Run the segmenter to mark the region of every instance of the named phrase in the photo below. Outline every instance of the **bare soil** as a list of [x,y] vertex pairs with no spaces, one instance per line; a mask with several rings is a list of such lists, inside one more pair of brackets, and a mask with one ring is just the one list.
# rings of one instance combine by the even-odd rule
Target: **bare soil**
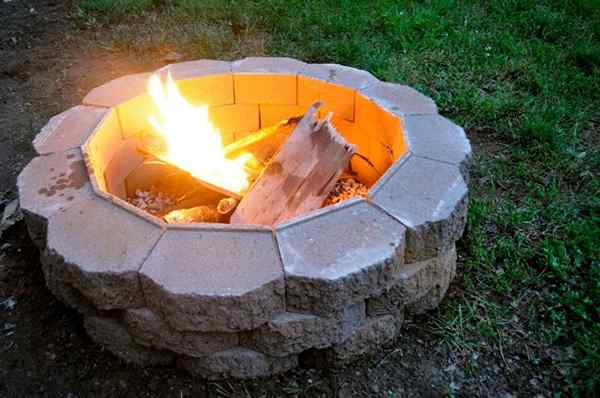
[[[534,372],[508,346],[503,359],[466,351],[451,352],[431,333],[436,313],[406,323],[403,336],[384,348],[374,357],[366,358],[346,368],[329,370],[299,369],[280,376],[264,380],[212,382],[194,378],[175,368],[138,368],[124,363],[90,341],[83,329],[80,315],[56,300],[46,288],[39,264],[38,253],[28,237],[24,224],[20,222],[6,231],[0,240],[0,397],[259,397],[274,396],[347,397],[352,396],[403,397],[474,396],[550,396],[551,386],[543,386],[535,382]],[[90,89],[117,76],[161,67],[165,55],[159,51],[140,58],[119,50],[100,47],[96,40],[104,31],[80,25],[70,14],[72,4],[58,0],[4,0],[0,5],[0,174],[0,212],[9,200],[16,197],[15,179],[19,172],[34,155],[30,142],[49,117],[77,104]],[[458,294],[461,288],[454,283],[450,294]]]

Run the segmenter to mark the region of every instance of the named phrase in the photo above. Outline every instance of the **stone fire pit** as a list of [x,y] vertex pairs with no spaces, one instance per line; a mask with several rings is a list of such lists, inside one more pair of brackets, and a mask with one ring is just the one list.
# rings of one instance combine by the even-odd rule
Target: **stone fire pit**
[[399,334],[403,316],[434,309],[445,295],[456,268],[455,242],[463,233],[467,207],[467,165],[472,151],[462,129],[438,114],[435,102],[409,87],[380,81],[367,72],[338,65],[308,64],[288,58],[249,58],[234,62],[203,60],[170,65],[158,72],[170,72],[190,102],[209,104],[212,121],[220,128],[226,143],[283,119],[302,114],[315,99],[325,102],[323,112],[334,112],[333,125],[374,167],[355,157],[351,165],[359,180],[370,187],[368,198],[356,198],[313,211],[272,228],[253,225],[206,224],[168,225],[126,202],[131,176],[142,160],[135,150],[138,133],[147,128],[147,111],[152,105],[145,90],[149,74],[125,75],[91,91],[80,104],[52,118],[33,141],[38,154],[18,178],[20,201],[31,237],[40,249],[47,286],[59,299],[81,312],[90,337],[122,359],[142,365],[176,363],[191,372],[208,378],[264,376],[283,372],[316,355],[332,366],[376,350]]

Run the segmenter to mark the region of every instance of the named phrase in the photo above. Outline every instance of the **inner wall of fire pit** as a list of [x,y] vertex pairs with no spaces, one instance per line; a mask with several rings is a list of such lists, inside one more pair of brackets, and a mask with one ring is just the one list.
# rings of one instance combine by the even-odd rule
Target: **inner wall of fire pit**
[[[333,115],[332,123],[345,139],[356,146],[359,155],[353,158],[347,172],[369,188],[399,158],[407,151],[400,118],[383,109],[354,89],[306,76],[282,74],[219,74],[175,81],[180,91],[192,105],[209,105],[209,119],[220,131],[225,146],[255,131],[272,126],[289,118],[303,115],[311,104],[319,100],[325,103],[319,112],[319,117],[323,117],[330,111]],[[186,208],[217,203],[224,195],[206,188],[201,188],[193,178],[176,168],[151,158],[138,150],[142,143],[144,134],[154,130],[147,119],[158,111],[150,95],[146,93],[129,100],[110,110],[84,146],[93,183],[99,191],[125,201],[135,196],[137,192],[154,191],[164,193],[167,203],[162,203],[161,213],[169,209],[171,198],[185,198],[173,208]]]

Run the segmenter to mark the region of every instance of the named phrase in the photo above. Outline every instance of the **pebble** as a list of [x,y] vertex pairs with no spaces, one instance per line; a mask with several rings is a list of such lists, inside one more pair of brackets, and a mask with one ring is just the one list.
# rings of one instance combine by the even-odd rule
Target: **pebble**
[[325,201],[324,206],[335,204],[355,197],[367,197],[368,193],[368,187],[358,181],[354,178],[349,176],[342,176],[337,181],[333,189]]

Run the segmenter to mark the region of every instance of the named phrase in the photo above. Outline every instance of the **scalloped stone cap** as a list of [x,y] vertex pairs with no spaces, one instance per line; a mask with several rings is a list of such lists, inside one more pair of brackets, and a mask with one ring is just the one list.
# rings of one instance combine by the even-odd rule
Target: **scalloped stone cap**
[[410,148],[411,152],[420,157],[452,163],[461,166],[465,163],[469,163],[472,151],[471,146],[463,129],[441,115],[436,114],[432,115],[415,115],[403,117],[404,132]]
[[36,245],[40,248],[44,248],[47,234],[46,227],[48,218],[57,212],[69,207],[83,200],[94,196],[88,178],[85,163],[79,148],[64,152],[60,152],[34,158],[22,171],[18,177],[17,184],[21,208],[26,215],[25,219],[30,236]]
[[196,60],[166,65],[155,72],[163,76],[169,72],[174,80],[185,80],[214,74],[229,73],[231,72],[231,63],[224,61],[205,59]]
[[38,154],[45,154],[77,148],[82,145],[100,122],[107,111],[105,108],[101,108],[81,105],[77,105],[51,118],[48,123],[44,126],[36,136],[33,142],[34,148]]
[[466,217],[467,185],[457,165],[423,158],[413,155],[396,163],[372,189],[371,194],[373,202],[407,226],[407,260],[416,261],[436,256],[439,250],[455,242],[462,234]]
[[91,105],[107,107],[113,107],[132,98],[145,92],[147,83],[151,73],[140,73],[120,77],[110,81],[101,86],[95,88],[86,95],[83,100],[83,105]]
[[170,228],[155,247],[140,271],[142,277],[146,299],[153,310],[163,314],[166,320],[178,330],[211,330],[229,331],[253,328],[267,321],[272,314],[283,310],[284,283],[282,266],[271,230],[248,227],[236,229],[216,226],[203,228]]
[[377,83],[365,89],[361,90],[361,93],[385,109],[397,115],[404,116],[418,114],[434,114],[438,111],[435,103],[431,98],[427,97],[411,87],[403,85],[379,81]]
[[48,234],[45,261],[62,270],[65,281],[76,287],[97,307],[101,309],[123,308],[140,306],[144,303],[137,272],[163,232],[159,227],[99,197],[93,197],[88,200],[82,201],[56,213],[48,220]]
[[286,275],[288,306],[299,309],[314,311],[314,313],[328,315],[339,312],[347,304],[385,286],[387,280],[391,279],[403,262],[405,227],[379,209],[362,199],[354,199],[338,205],[324,208],[310,215],[277,227],[276,232]]
[[301,70],[301,74],[305,76],[348,87],[356,89],[363,89],[368,87],[377,83],[378,79],[369,72],[351,67],[337,64],[306,64],[305,68]]
[[307,64],[301,61],[295,59],[284,57],[250,57],[232,62],[232,71],[235,73],[281,73],[294,74],[299,72],[305,68]]

